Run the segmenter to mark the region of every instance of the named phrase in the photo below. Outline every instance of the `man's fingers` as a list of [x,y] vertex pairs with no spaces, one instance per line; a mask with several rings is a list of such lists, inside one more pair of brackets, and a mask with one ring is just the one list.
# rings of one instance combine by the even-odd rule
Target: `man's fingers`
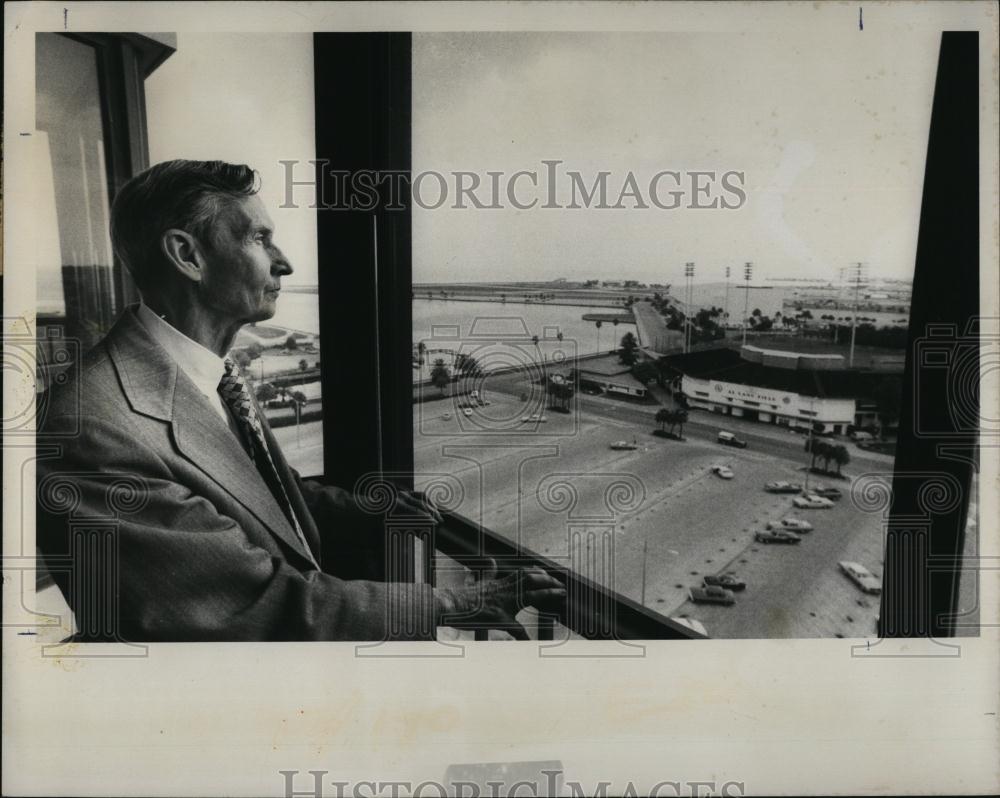
[[542,609],[547,608],[555,608],[561,606],[566,598],[566,593],[565,588],[554,588],[530,591],[525,596],[524,601],[527,606],[531,606]]
[[488,558],[488,564],[483,569],[481,579],[483,581],[495,579],[498,570],[496,561],[493,557]]
[[535,590],[553,588],[563,588],[563,584],[558,579],[539,569],[536,571],[525,571],[525,579],[524,584],[525,590]]

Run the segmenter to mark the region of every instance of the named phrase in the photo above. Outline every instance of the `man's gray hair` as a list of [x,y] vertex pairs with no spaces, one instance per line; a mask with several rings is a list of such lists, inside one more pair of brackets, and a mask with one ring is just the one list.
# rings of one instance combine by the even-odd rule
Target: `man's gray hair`
[[111,212],[111,239],[116,254],[126,266],[140,290],[160,285],[168,272],[161,246],[161,237],[166,230],[173,228],[186,231],[207,245],[211,244],[210,233],[215,220],[228,201],[255,195],[259,189],[259,175],[251,167],[218,161],[171,160],[157,164],[130,179],[116,195]]

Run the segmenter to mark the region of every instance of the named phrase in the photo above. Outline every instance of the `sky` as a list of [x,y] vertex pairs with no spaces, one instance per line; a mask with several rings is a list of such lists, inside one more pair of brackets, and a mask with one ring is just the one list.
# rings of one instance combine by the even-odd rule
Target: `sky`
[[[296,159],[304,161],[315,158],[313,53],[311,33],[247,34],[179,32],[176,51],[146,81],[146,100],[151,164],[174,158],[215,159],[252,165],[261,174],[261,197],[275,224],[276,239],[296,271],[282,280],[286,284],[317,284],[316,211],[308,208],[284,209],[284,169],[278,161]],[[302,192],[304,207],[313,197]]]
[[[720,281],[728,264],[740,275],[744,261],[754,262],[754,281],[780,277],[837,279],[842,267],[861,260],[872,276],[908,278],[912,272],[938,42],[937,34],[901,34],[897,27],[892,34],[774,33],[416,33],[413,37],[413,173],[471,171],[487,181],[486,171],[537,170],[545,188],[543,159],[561,159],[560,174],[576,169],[589,185],[599,171],[607,171],[611,205],[631,171],[648,205],[648,179],[661,170],[743,171],[747,202],[739,209],[453,209],[454,177],[446,205],[433,210],[413,209],[413,281],[615,279],[681,283],[685,262],[696,263],[696,282]],[[277,239],[297,270],[286,283],[316,283],[315,210],[283,208],[283,160],[314,158],[312,38],[309,34],[181,33],[176,51],[146,83],[151,158],[217,158],[251,164],[262,173],[262,197],[277,225]],[[559,196],[564,203],[569,179],[563,176]],[[518,193],[532,197],[524,182]],[[425,191],[433,203],[437,188]]]
[[697,283],[724,279],[724,267],[754,262],[754,278],[837,278],[841,267],[861,260],[872,276],[911,278],[939,38],[936,34],[899,34],[898,27],[890,37],[866,31],[864,35],[704,33],[415,33],[413,51],[413,172],[492,171],[543,170],[542,159],[560,159],[590,182],[599,171],[610,171],[611,203],[630,170],[642,188],[660,170],[743,171],[747,201],[739,210],[673,209],[414,209],[414,281],[627,278],[648,282],[682,282],[685,262],[695,262]]

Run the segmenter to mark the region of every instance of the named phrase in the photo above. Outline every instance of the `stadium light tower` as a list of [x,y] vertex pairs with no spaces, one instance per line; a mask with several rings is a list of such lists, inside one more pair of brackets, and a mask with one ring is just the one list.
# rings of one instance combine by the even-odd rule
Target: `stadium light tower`
[[686,290],[685,336],[685,353],[690,352],[692,332],[691,331],[691,309],[693,300],[692,293],[692,283],[694,274],[695,266],[694,262],[687,262],[685,266]]
[[744,268],[745,290],[745,304],[743,320],[743,330],[742,343],[745,347],[746,342],[748,315],[748,310],[749,290],[753,267],[751,262],[746,262]]
[[854,298],[852,318],[850,351],[849,358],[849,368],[853,368],[855,347],[855,343],[859,297],[860,289],[866,282],[866,268],[864,264],[860,262],[855,262],[849,268],[849,279],[854,287]]
[[725,285],[725,300],[723,314],[724,323],[728,326],[729,310],[728,301],[729,303],[729,285],[731,270],[729,266],[726,266],[725,271],[725,276],[726,280]]

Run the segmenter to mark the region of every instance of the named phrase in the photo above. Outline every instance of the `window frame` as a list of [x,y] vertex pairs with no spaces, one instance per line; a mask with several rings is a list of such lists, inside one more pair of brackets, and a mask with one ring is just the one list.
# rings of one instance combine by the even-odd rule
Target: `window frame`
[[[176,50],[176,38],[171,35],[162,35],[159,40],[138,34],[50,32],[45,35],[55,35],[93,47],[95,52],[98,76],[99,101],[104,137],[107,197],[110,204],[122,186],[133,176],[149,166],[144,80]],[[117,256],[113,255],[112,274],[112,306],[114,315],[118,315],[127,305],[138,301],[138,293],[126,269]],[[62,328],[65,324],[65,317],[57,314],[38,316],[38,326]]]

